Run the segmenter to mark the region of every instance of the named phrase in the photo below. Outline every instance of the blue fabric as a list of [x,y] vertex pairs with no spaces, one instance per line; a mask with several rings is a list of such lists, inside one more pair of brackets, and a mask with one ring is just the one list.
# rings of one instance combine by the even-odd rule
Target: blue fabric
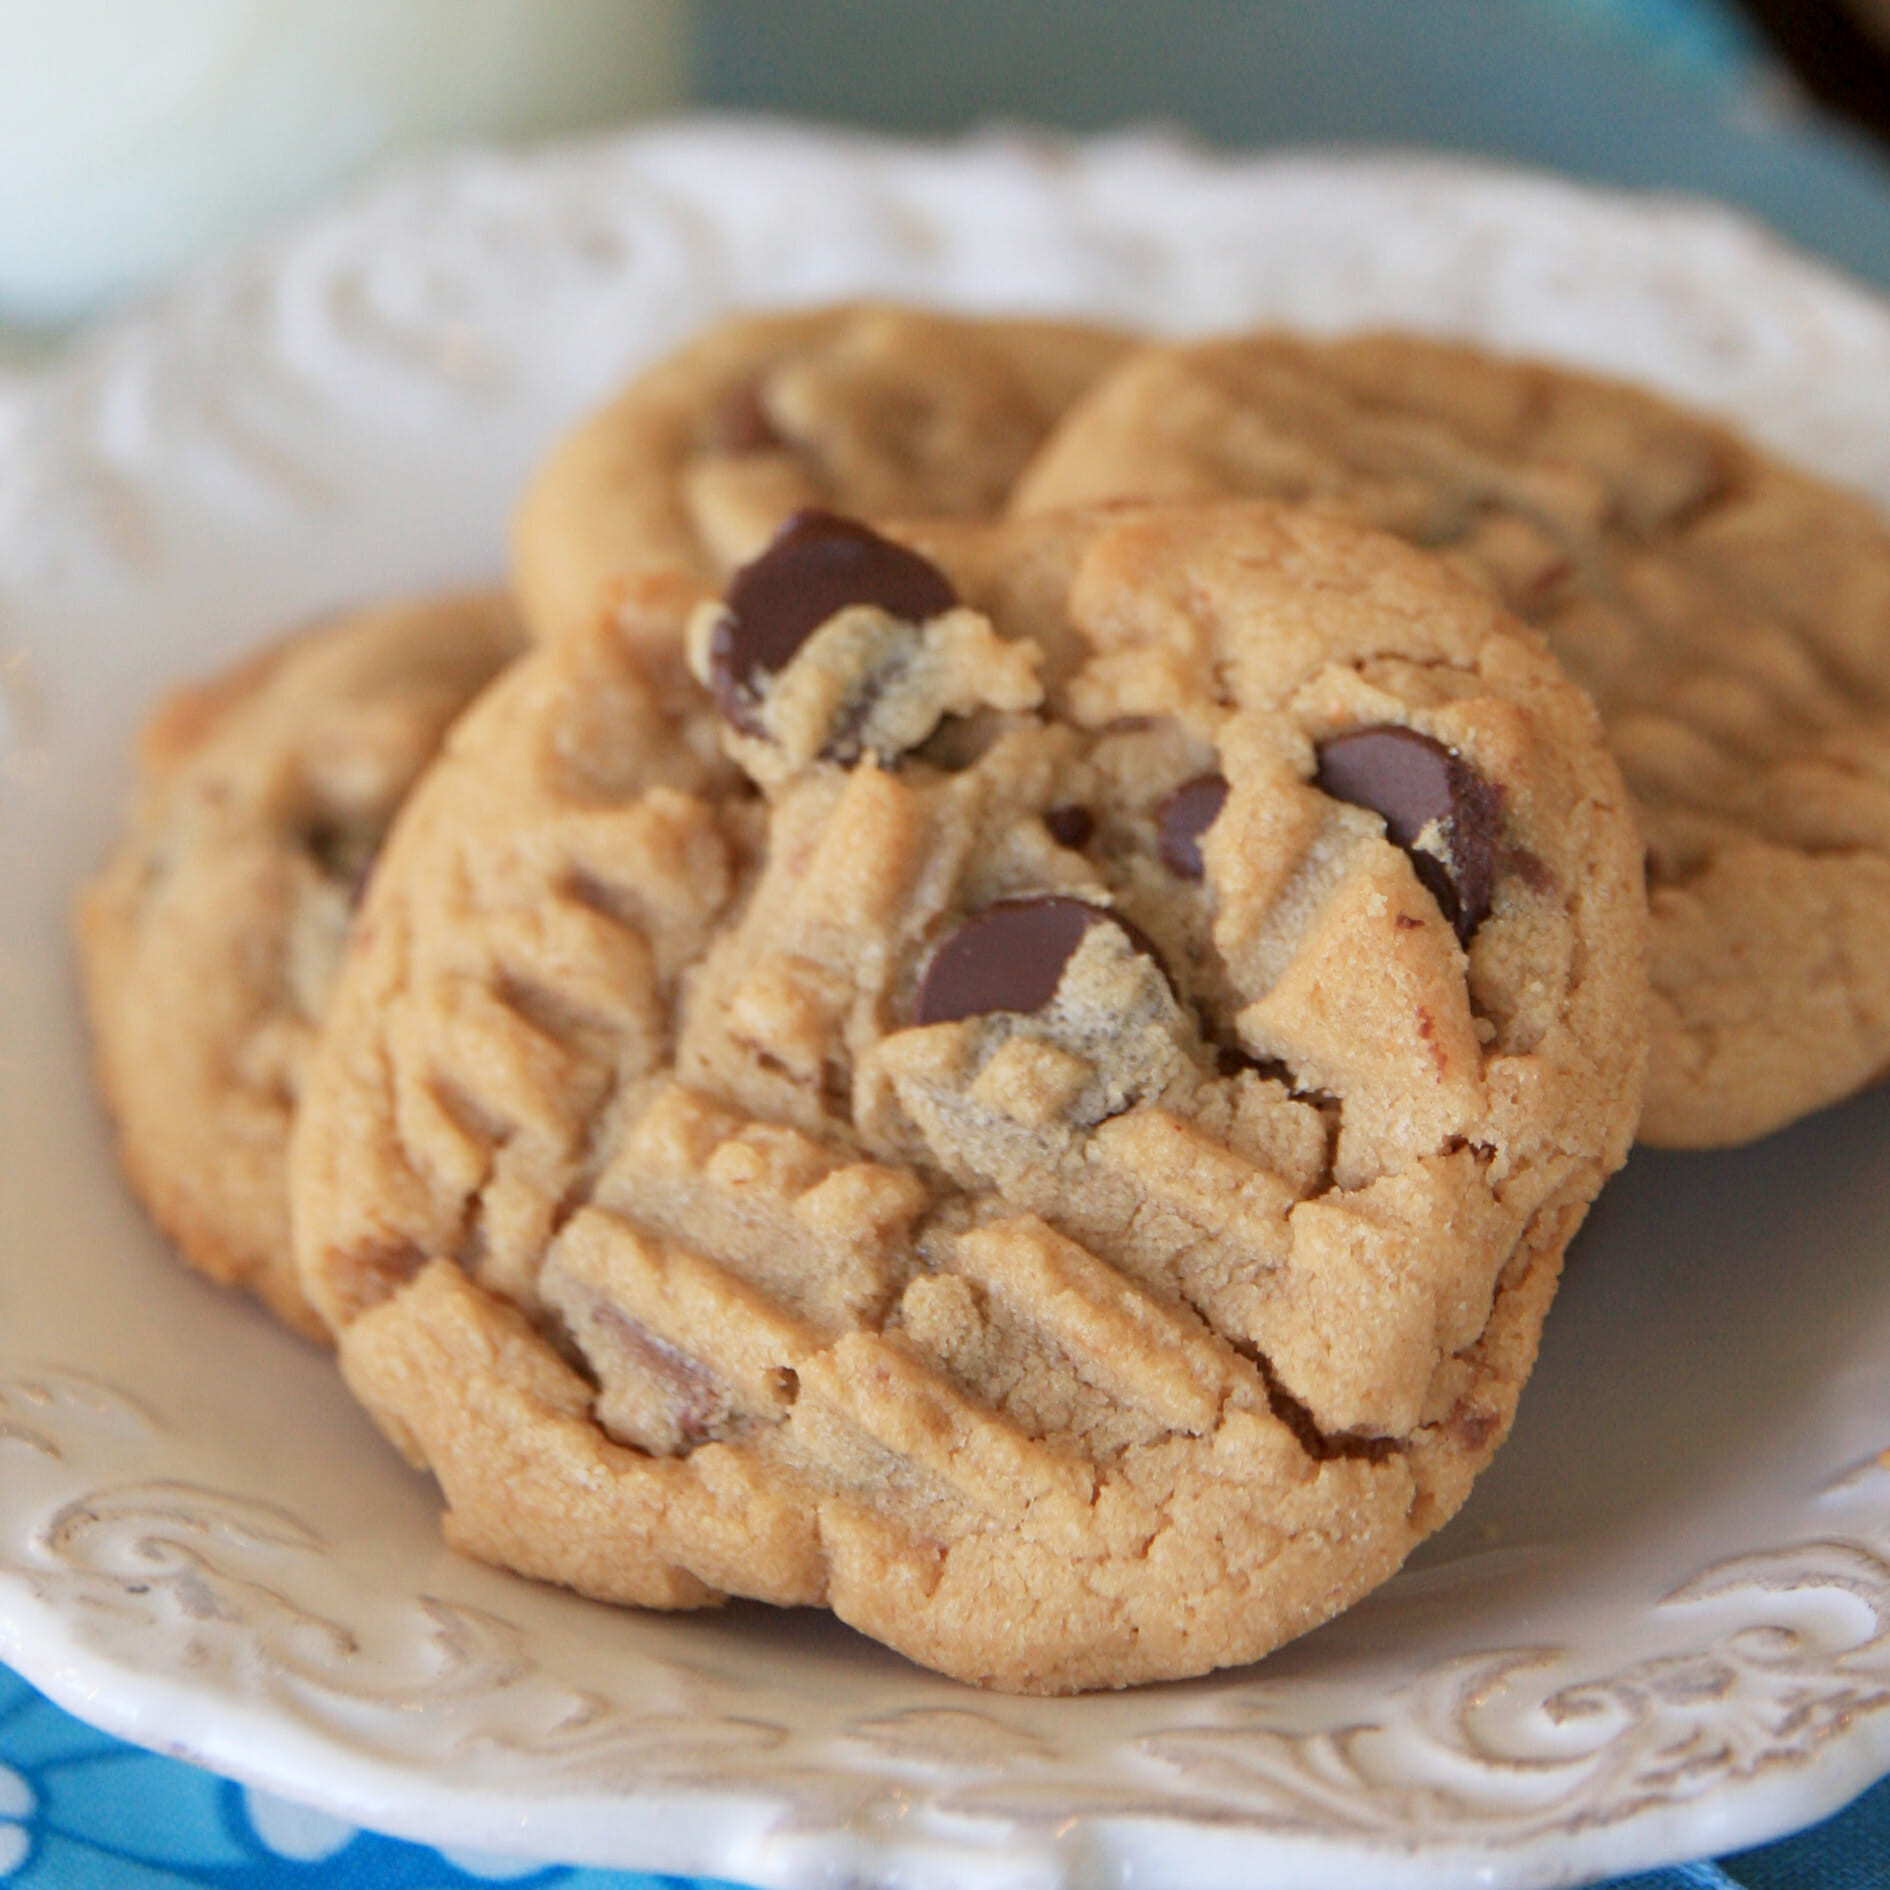
[[1629,43],[1640,58],[1660,69],[1718,83],[1745,82],[1767,68],[1767,55],[1757,35],[1741,15],[1707,0],[1522,0],[1531,11],[1551,17],[1555,26],[1610,37]]
[[1800,1837],[1754,1849],[1728,1860],[1727,1869],[1742,1890],[1872,1890],[1890,1887],[1890,1779],[1885,1779],[1859,1797],[1845,1811]]
[[[525,1890],[729,1890],[708,1880],[530,1864],[435,1851],[370,1834],[183,1764],[129,1747],[70,1718],[4,1667],[0,1667],[0,1890],[439,1890],[501,1883]],[[1834,1818],[1800,1835],[1717,1863],[1695,1863],[1616,1880],[1607,1890],[1883,1890],[1890,1885],[1890,1783],[1887,1778]]]
[[52,1705],[12,1672],[0,1666],[0,1885],[6,1890],[429,1890],[500,1883],[531,1890],[715,1890],[711,1881],[527,1864],[511,1860],[442,1853],[363,1832],[174,1760],[140,1751],[87,1727]]
[[1690,1864],[1614,1880],[1606,1890],[1744,1890],[1719,1864],[1707,1862]]

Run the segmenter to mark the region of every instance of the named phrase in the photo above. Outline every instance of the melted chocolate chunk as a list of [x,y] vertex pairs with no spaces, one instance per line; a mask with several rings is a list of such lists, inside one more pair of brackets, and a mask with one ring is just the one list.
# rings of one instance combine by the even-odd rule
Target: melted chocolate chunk
[[763,733],[756,710],[768,678],[785,667],[809,636],[833,616],[850,605],[874,605],[915,624],[952,608],[958,600],[950,581],[926,559],[878,535],[861,523],[812,507],[791,515],[761,554],[734,574],[725,595],[725,609],[712,634],[709,647],[710,687],[725,718],[747,734]]
[[[705,1365],[601,1297],[595,1307],[596,1331],[617,1352],[617,1369],[629,1368],[653,1383],[661,1398],[663,1427],[670,1433],[664,1454],[683,1455],[716,1436],[728,1419],[727,1399]],[[627,1439],[645,1449],[656,1439]]]
[[1093,925],[1114,924],[1134,947],[1161,965],[1153,946],[1140,929],[1109,910],[1070,896],[1045,894],[998,900],[972,916],[936,949],[925,972],[914,1005],[914,1023],[924,1026],[995,1012],[1031,1013],[1041,1009],[1053,999],[1065,967]]
[[1216,772],[1194,778],[1174,790],[1157,809],[1158,848],[1162,861],[1176,876],[1197,881],[1204,877],[1205,868],[1200,849],[1200,838],[1220,813],[1228,792],[1228,782]]
[[1279,1082],[1290,1091],[1294,1088],[1294,1077],[1288,1065],[1276,1058],[1258,1058],[1236,1042],[1222,1042],[1215,1047],[1216,1073],[1223,1077],[1235,1076],[1247,1071],[1252,1071],[1265,1078]]
[[[1372,809],[1385,817],[1388,836],[1406,852],[1417,874],[1465,945],[1490,911],[1501,837],[1501,791],[1443,745],[1414,729],[1382,725],[1338,736],[1319,745],[1315,785],[1333,798]],[[1439,823],[1448,854],[1448,863],[1414,844],[1432,821]]]
[[351,909],[359,905],[379,849],[376,840],[358,830],[339,823],[316,819],[303,833],[303,843],[322,875],[343,890]]
[[713,410],[706,428],[706,443],[710,450],[731,455],[745,454],[780,448],[786,444],[774,426],[763,402],[759,385],[751,380],[731,388]]
[[1540,855],[1529,849],[1521,847],[1504,847],[1501,852],[1498,864],[1499,873],[1513,875],[1532,891],[1544,895],[1554,895],[1559,883],[1555,871]]
[[1076,803],[1048,809],[1042,817],[1044,824],[1057,844],[1068,849],[1079,850],[1085,846],[1095,831],[1095,820],[1089,809]]

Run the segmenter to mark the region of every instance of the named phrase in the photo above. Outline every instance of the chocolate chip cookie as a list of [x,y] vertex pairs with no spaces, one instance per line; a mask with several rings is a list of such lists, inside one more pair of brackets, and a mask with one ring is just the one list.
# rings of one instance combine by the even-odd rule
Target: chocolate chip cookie
[[992,515],[1058,415],[1129,346],[1121,334],[1073,322],[973,319],[878,304],[851,304],[798,313],[739,317],[718,325],[639,378],[559,445],[530,485],[517,511],[513,535],[514,585],[529,626],[538,636],[552,636],[611,604],[622,576],[636,569],[674,568],[717,583],[761,546],[783,517],[805,505],[836,506],[858,515]]
[[1133,496],[1202,498],[1241,492],[1339,505],[1421,545],[1448,550],[1546,633],[1557,655],[1595,698],[1643,823],[1653,927],[1651,1055],[1643,1139],[1676,1147],[1732,1144],[1763,1134],[1879,1079],[1890,1058],[1890,630],[1890,532],[1865,502],[1772,461],[1725,428],[1630,387],[1399,334],[1320,342],[1263,334],[1137,354],[1072,411],[1019,487],[1021,511]]
[[733,1595],[822,1606],[927,1666],[999,1688],[1050,1693],[1180,1676],[1254,1658],[1365,1593],[1456,1508],[1509,1426],[1569,1236],[1633,1136],[1644,1064],[1646,918],[1638,837],[1591,705],[1488,593],[1434,558],[1348,523],[1254,503],[874,528],[820,511],[798,515],[722,590],[643,586],[627,610],[525,660],[481,702],[414,798],[374,883],[302,1113],[293,1160],[299,1262],[356,1395],[446,1494],[448,1538],[475,1555],[615,1601],[688,1608]]
[[121,1160],[137,1192],[192,1265],[220,1282],[248,1288],[289,1324],[314,1337],[327,1333],[298,1290],[287,1228],[286,1148],[304,1066],[322,1018],[354,904],[387,822],[461,708],[524,644],[510,607],[495,596],[458,596],[390,605],[322,623],[166,700],[143,730],[127,835],[80,903],[76,925],[100,1082],[118,1129]]

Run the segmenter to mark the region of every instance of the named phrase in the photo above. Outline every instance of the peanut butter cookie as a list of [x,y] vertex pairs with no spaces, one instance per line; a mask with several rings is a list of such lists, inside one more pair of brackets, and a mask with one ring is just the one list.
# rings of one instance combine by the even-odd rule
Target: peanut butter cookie
[[1638,838],[1591,706],[1485,590],[1418,551],[1344,522],[1249,504],[889,527],[802,513],[720,592],[645,584],[625,611],[531,657],[482,701],[412,802],[372,889],[300,1124],[293,1161],[299,1258],[308,1295],[337,1326],[344,1374],[385,1431],[442,1483],[450,1540],[475,1554],[610,1600],[683,1608],[737,1595],[822,1606],[930,1667],[1001,1688],[1050,1693],[1180,1676],[1254,1658],[1365,1593],[1456,1508],[1509,1426],[1569,1236],[1633,1136],[1645,1054],[1645,913]]
[[284,1321],[313,1337],[327,1335],[297,1287],[287,1228],[286,1148],[304,1066],[322,1018],[354,904],[387,822],[461,708],[524,644],[509,606],[495,596],[458,596],[384,606],[317,625],[164,702],[143,731],[128,834],[78,907],[77,932],[101,1085],[119,1131],[121,1159],[135,1189],[190,1263],[216,1280],[252,1290]]
[[1069,414],[1019,488],[1020,511],[1130,497],[1203,498],[1241,493],[1334,504],[1473,567],[1534,625],[1596,701],[1644,826],[1653,928],[1651,1050],[1643,1139],[1671,1146],[1714,1146],[1752,1139],[1876,1081],[1890,1064],[1890,533],[1867,503],[1772,461],[1724,427],[1624,385],[1408,336],[1376,335],[1326,343],[1265,334],[1137,354]]
[[1130,345],[1123,335],[1072,322],[974,319],[877,304],[851,304],[799,313],[740,317],[723,322],[644,374],[555,448],[517,508],[513,534],[514,585],[530,628],[541,637],[555,635],[611,604],[626,573],[649,568],[679,569],[718,583],[762,546],[781,519],[804,505],[826,505],[861,515],[993,515],[1056,418]]

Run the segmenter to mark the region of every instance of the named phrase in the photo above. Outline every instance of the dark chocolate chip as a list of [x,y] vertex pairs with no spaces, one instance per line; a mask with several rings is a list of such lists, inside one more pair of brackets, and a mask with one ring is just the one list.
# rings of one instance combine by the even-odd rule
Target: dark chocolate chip
[[1480,1450],[1499,1427],[1501,1420],[1496,1413],[1461,1396],[1453,1405],[1444,1422],[1445,1431],[1460,1447],[1471,1451]]
[[[1334,798],[1374,810],[1385,818],[1388,837],[1406,851],[1419,877],[1465,945],[1490,911],[1501,837],[1501,791],[1443,745],[1414,729],[1381,725],[1338,736],[1319,745],[1315,785]],[[1449,863],[1414,845],[1431,822],[1440,824]]]
[[359,905],[378,851],[376,842],[358,830],[342,824],[317,819],[304,831],[303,843],[323,876],[343,890],[351,908]]
[[785,444],[773,423],[762,400],[759,385],[753,381],[746,381],[730,389],[712,411],[705,433],[708,449],[725,454],[744,454],[779,448]]
[[1551,895],[1556,891],[1558,883],[1554,869],[1537,853],[1525,847],[1507,847],[1502,850],[1498,870],[1502,873],[1514,876],[1532,891],[1544,895]]
[[914,1023],[924,1026],[995,1012],[1031,1013],[1041,1009],[1053,999],[1065,967],[1093,925],[1114,924],[1134,947],[1161,965],[1153,946],[1140,929],[1113,912],[1071,896],[1045,894],[998,900],[972,916],[936,949],[926,969],[914,1005]]
[[1057,844],[1068,849],[1079,850],[1087,844],[1095,830],[1094,817],[1088,808],[1078,804],[1069,804],[1048,809],[1042,817],[1044,824]]
[[727,1413],[727,1399],[705,1365],[601,1297],[595,1305],[595,1320],[619,1355],[619,1361],[661,1387],[675,1454],[684,1454],[714,1437]]
[[761,554],[734,574],[709,645],[710,687],[723,714],[735,726],[750,734],[762,733],[757,710],[766,679],[786,666],[810,634],[849,605],[874,604],[905,620],[918,623],[952,608],[958,599],[948,579],[926,559],[880,536],[859,522],[812,507],[791,515]]
[[1179,877],[1200,881],[1206,870],[1200,850],[1200,838],[1220,813],[1228,792],[1228,782],[1217,772],[1196,777],[1174,790],[1160,805],[1157,812],[1159,854],[1166,866]]
[[829,736],[819,752],[822,757],[850,768],[862,758],[864,751],[862,738],[873,711],[889,680],[885,671],[876,671],[863,678],[861,685],[843,706],[830,726]]
[[1251,1071],[1265,1078],[1279,1082],[1290,1091],[1293,1087],[1294,1079],[1289,1066],[1279,1059],[1257,1057],[1236,1042],[1218,1044],[1215,1049],[1216,1071],[1220,1076],[1228,1077]]

